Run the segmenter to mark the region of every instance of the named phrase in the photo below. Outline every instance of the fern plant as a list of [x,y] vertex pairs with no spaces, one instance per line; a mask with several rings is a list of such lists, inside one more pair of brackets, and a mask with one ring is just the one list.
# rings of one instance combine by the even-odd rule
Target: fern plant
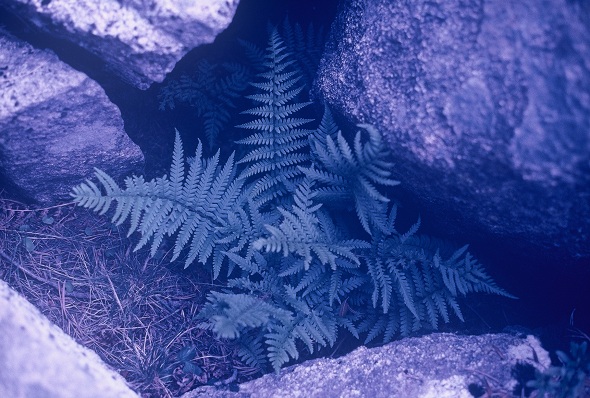
[[321,204],[314,205],[312,200],[318,193],[313,191],[309,180],[305,180],[299,185],[294,197],[294,204],[291,211],[279,207],[278,210],[284,218],[278,226],[269,225],[265,226],[271,236],[260,238],[254,242],[254,248],[260,250],[264,249],[268,252],[281,252],[286,256],[293,253],[303,257],[303,269],[308,270],[313,259],[312,254],[324,265],[328,263],[333,270],[337,268],[336,260],[340,258],[345,259],[357,265],[361,264],[359,258],[353,253],[353,249],[365,248],[369,245],[364,241],[353,239],[337,242],[329,233],[329,229],[321,226],[320,219],[314,214],[320,208]]
[[[299,290],[300,286],[284,284],[286,280],[271,269],[267,269],[259,274],[263,282],[254,282],[248,277],[232,279],[229,285],[240,293],[225,293],[221,295],[217,292],[211,293],[203,311],[198,315],[203,321],[201,327],[215,331],[219,337],[239,338],[243,346],[240,354],[245,362],[253,364],[263,364],[268,361],[277,372],[286,363],[299,357],[301,342],[311,354],[319,346],[332,346],[337,338],[338,326],[337,313],[328,303],[322,293],[327,291],[327,284],[316,285],[305,294],[303,290]],[[313,268],[321,266],[314,262]]]
[[[298,187],[294,196],[294,203],[290,210],[279,208],[283,218],[277,226],[267,225],[268,235],[255,241],[253,246],[260,251],[255,257],[256,265],[244,267],[242,261],[237,260],[243,270],[248,270],[243,276],[229,281],[232,290],[240,293],[227,294],[220,298],[216,293],[212,293],[209,302],[200,316],[203,320],[202,327],[215,331],[220,336],[239,337],[245,346],[255,348],[239,351],[247,363],[264,363],[267,358],[276,371],[290,359],[298,359],[297,341],[303,343],[312,354],[316,345],[324,346],[334,344],[342,320],[338,320],[338,306],[335,302],[341,285],[336,286],[333,281],[335,275],[339,276],[343,273],[340,269],[360,267],[360,260],[354,251],[368,248],[370,243],[354,239],[339,240],[331,227],[324,224],[323,217],[317,215],[321,206],[313,204],[312,183],[305,178]],[[243,298],[244,293],[256,299],[251,310],[238,310],[246,302]],[[250,332],[252,327],[257,328],[262,335]],[[273,303],[255,306],[255,302]],[[354,328],[349,321],[348,327]],[[264,257],[261,253],[270,253]]]
[[587,397],[590,392],[589,384],[590,378],[590,353],[588,350],[588,339],[579,343],[574,341],[570,342],[570,350],[569,354],[560,350],[556,351],[556,355],[561,363],[561,366],[551,366],[543,372],[535,370],[535,380],[528,381],[527,386],[536,390],[536,396],[554,398],[582,398]]
[[369,291],[371,299],[370,315],[359,325],[359,330],[367,333],[366,344],[382,333],[384,342],[390,341],[396,334],[407,335],[427,325],[436,330],[441,320],[446,323],[450,322],[451,313],[463,322],[463,316],[458,302],[459,298],[474,292],[482,292],[515,298],[496,285],[477,260],[467,251],[468,245],[455,249],[446,242],[417,233],[420,223],[420,219],[406,232],[402,234],[395,229],[395,222],[397,207],[393,206],[387,218],[386,231],[375,231],[370,252],[365,258],[368,274],[370,278]]
[[[185,253],[185,267],[196,261],[211,270],[214,278],[220,277],[223,265],[227,265],[226,289],[211,292],[200,314],[200,327],[210,330],[221,338],[237,339],[241,346],[239,354],[245,363],[258,366],[269,364],[277,371],[288,362],[299,358],[302,349],[314,354],[318,348],[333,346],[344,331],[368,343],[380,336],[385,343],[400,335],[407,335],[424,327],[436,329],[441,322],[450,322],[452,317],[463,320],[459,299],[470,293],[481,292],[513,297],[497,286],[466,247],[454,248],[440,240],[418,234],[420,219],[404,234],[396,229],[397,206],[391,203],[389,189],[400,183],[392,175],[393,166],[379,132],[370,125],[361,125],[351,143],[339,129],[327,107],[316,130],[301,128],[312,121],[297,114],[311,103],[301,99],[303,92],[298,70],[276,28],[271,32],[264,58],[264,69],[252,85],[259,91],[247,97],[259,105],[243,112],[256,118],[238,127],[255,132],[237,142],[247,153],[236,163],[233,154],[223,163],[218,152],[206,160],[199,141],[195,157],[187,163],[184,158],[182,142],[177,131],[169,175],[149,181],[135,176],[127,178],[123,188],[104,172],[95,170],[99,185],[89,180],[74,188],[72,194],[76,203],[104,214],[115,205],[112,219],[117,225],[129,220],[129,234],[138,231],[141,235],[136,250],[151,242],[152,255],[166,236],[174,240],[173,261]],[[351,217],[342,208],[342,204],[354,207]]]
[[[312,140],[312,145],[315,162],[313,166],[302,170],[309,177],[323,185],[319,190],[323,200],[354,200],[355,208],[359,219],[366,232],[371,233],[373,225],[382,231],[385,227],[384,221],[381,217],[386,210],[389,199],[380,192],[375,185],[380,185],[388,187],[396,186],[400,182],[391,178],[391,171],[394,165],[388,159],[388,153],[381,141],[381,134],[370,125],[358,125],[368,133],[370,139],[363,143],[360,130],[355,136],[354,152],[339,130],[334,138],[333,133],[322,137],[320,133],[315,135]],[[331,130],[330,112],[324,117],[326,126],[320,126],[319,130],[327,132]]]
[[288,18],[285,18],[282,24],[281,34],[284,38],[285,44],[293,56],[297,63],[298,69],[301,70],[304,83],[310,89],[316,76],[318,67],[322,56],[325,39],[325,35],[322,28],[314,28],[314,24],[309,24],[305,32],[301,25],[297,23],[291,23]]
[[302,173],[297,166],[304,164],[308,160],[307,141],[310,130],[299,128],[313,120],[294,116],[296,112],[311,104],[308,102],[298,102],[297,98],[305,86],[297,84],[300,79],[298,71],[292,69],[293,61],[276,29],[271,32],[263,66],[265,71],[258,75],[261,81],[251,83],[260,91],[247,97],[261,105],[241,113],[257,116],[255,120],[239,125],[240,128],[257,131],[237,143],[253,147],[238,163],[247,165],[244,177],[257,177],[252,189],[252,198],[256,206],[260,207],[272,200],[294,192],[294,183]]
[[[285,18],[281,24],[277,27],[270,26],[268,30],[270,35],[274,29],[279,33],[288,52],[292,54],[292,59],[296,68],[300,73],[302,78],[302,82],[306,89],[311,89],[316,76],[319,64],[322,56],[326,38],[323,27],[316,28],[313,24],[309,24],[305,29],[298,23],[291,22],[289,18]],[[255,70],[259,71],[265,67],[263,66],[265,55],[265,49],[255,43],[240,39],[239,42],[244,50],[244,54],[247,59],[248,64]]]
[[239,63],[233,62],[226,62],[219,64],[214,64],[206,60],[200,60],[196,66],[196,70],[193,76],[183,75],[179,79],[170,81],[163,86],[158,95],[159,103],[159,109],[162,111],[175,109],[179,105],[184,105],[193,109],[196,117],[202,120],[202,135],[206,140],[207,146],[210,151],[218,141],[219,134],[229,126],[235,109],[237,100],[242,96],[252,75],[252,71]]
[[214,273],[218,275],[224,252],[239,244],[241,232],[244,228],[244,220],[238,216],[240,212],[243,178],[237,178],[233,153],[223,166],[219,164],[219,152],[205,162],[202,157],[202,145],[199,141],[195,156],[186,171],[181,138],[177,130],[175,140],[170,175],[146,182],[143,177],[130,177],[126,179],[124,188],[119,187],[117,183],[103,171],[96,169],[95,174],[103,189],[90,180],[74,188],[71,195],[77,204],[104,214],[110,209],[113,201],[118,202],[112,217],[113,224],[119,225],[130,218],[129,236],[136,230],[141,233],[141,238],[135,248],[136,251],[151,241],[151,255],[155,254],[164,237],[176,235],[172,260],[178,258],[184,248],[188,247],[188,253],[185,260],[185,268],[196,260],[204,264],[212,256]]

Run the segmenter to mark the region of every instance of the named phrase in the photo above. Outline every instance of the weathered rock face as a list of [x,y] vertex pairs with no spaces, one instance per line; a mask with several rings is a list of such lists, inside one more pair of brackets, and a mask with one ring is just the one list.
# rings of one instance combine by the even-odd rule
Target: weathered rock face
[[368,397],[383,398],[394,397],[417,398],[469,398],[474,396],[468,390],[470,384],[482,386],[482,375],[490,383],[489,388],[498,393],[503,392],[510,393],[517,384],[510,372],[516,363],[529,364],[542,370],[550,365],[550,357],[533,336],[521,337],[506,334],[471,336],[462,336],[440,333],[417,338],[406,338],[381,347],[369,349],[362,347],[339,359],[317,359],[283,369],[278,375],[269,374],[239,386],[239,392],[217,390],[212,387],[202,387],[185,394],[183,398],[208,397],[212,398],[273,397],[289,398],[294,397]]
[[194,47],[213,41],[218,33],[225,29],[231,21],[240,0],[198,0],[188,1],[154,0],[147,1],[133,0],[3,0],[2,3],[22,19],[35,26],[42,31],[76,44],[105,60],[109,67],[125,81],[141,89],[146,89],[154,82],[161,82],[167,73],[171,71],[178,60]]
[[94,352],[80,346],[47,319],[31,304],[8,286],[4,281],[0,280],[0,396],[17,398],[34,397],[69,398],[102,398],[107,397],[130,398],[139,397],[125,383],[122,377],[107,367]]
[[524,244],[564,249],[574,256],[590,256],[590,85],[590,7],[588,3],[562,0],[507,2],[502,0],[393,2],[385,0],[348,0],[341,4],[340,14],[332,28],[332,36],[321,66],[318,89],[332,106],[355,122],[372,123],[384,133],[397,161],[396,171],[403,184],[434,212],[440,214],[439,223],[451,234],[464,229],[478,229],[509,238],[516,238]]
[[117,107],[111,103],[100,86],[83,74],[62,63],[51,51],[37,50],[0,30],[0,63],[2,67],[0,81],[0,171],[13,188],[26,199],[49,205],[68,199],[71,188],[93,174],[94,167],[100,168],[117,178],[138,170],[143,165],[143,156],[140,150],[125,134],[120,113]]

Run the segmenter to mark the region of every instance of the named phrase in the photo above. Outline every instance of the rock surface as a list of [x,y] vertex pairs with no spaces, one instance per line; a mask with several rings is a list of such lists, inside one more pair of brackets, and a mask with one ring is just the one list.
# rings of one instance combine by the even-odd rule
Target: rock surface
[[35,397],[58,398],[126,398],[139,397],[125,383],[122,377],[108,368],[94,352],[80,346],[47,319],[31,304],[7,285],[4,281],[0,280],[0,396],[15,398]]
[[136,0],[5,0],[1,2],[18,16],[43,32],[72,42],[98,56],[106,62],[109,67],[125,81],[141,89],[146,89],[154,82],[161,82],[167,73],[171,71],[178,60],[193,48],[206,43],[211,43],[217,35],[229,25],[240,0],[195,0],[189,1],[155,0],[144,1]]
[[125,134],[119,109],[111,103],[101,87],[85,75],[64,64],[50,50],[37,50],[4,32],[0,31],[0,127],[0,169],[9,186],[26,199],[45,204],[53,204],[70,199],[69,194],[73,186],[92,176],[95,166],[102,169],[117,179],[139,169],[143,163],[143,156],[140,150]]
[[341,5],[319,73],[317,88],[332,107],[354,122],[371,123],[384,133],[397,161],[396,172],[403,185],[421,200],[423,206],[438,214],[439,228],[450,234],[476,230],[519,241],[526,247],[559,248],[575,257],[590,257],[590,67],[590,3],[562,0],[506,2],[502,0],[393,2],[386,0],[346,0]]
[[359,348],[347,355],[336,359],[317,359],[283,369],[279,374],[269,374],[239,386],[239,393],[212,387],[202,387],[185,394],[183,398],[209,397],[214,398],[282,398],[307,397],[311,398],[352,397],[457,398],[470,398],[474,396],[468,390],[470,384],[484,386],[486,382],[497,394],[512,392],[517,383],[511,375],[511,369],[518,361],[542,369],[550,365],[549,355],[540,345],[539,341],[533,336],[522,337],[506,334],[492,334],[476,336],[462,336],[445,333],[437,333],[418,338],[406,338],[378,348]]

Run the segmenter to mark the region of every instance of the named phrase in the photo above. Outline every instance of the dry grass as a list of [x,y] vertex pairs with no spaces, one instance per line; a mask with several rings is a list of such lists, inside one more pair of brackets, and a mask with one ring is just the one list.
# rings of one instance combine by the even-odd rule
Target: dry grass
[[0,277],[40,309],[45,315],[79,343],[97,352],[104,361],[126,378],[131,387],[144,397],[175,397],[199,385],[226,380],[242,380],[257,372],[241,363],[235,356],[235,347],[214,339],[209,333],[197,327],[196,315],[212,285],[210,275],[194,266],[185,271],[179,266],[168,263],[169,254],[162,249],[152,260],[145,251],[133,252],[134,238],[127,239],[123,228],[113,226],[106,217],[101,217],[69,204],[42,209],[32,209],[13,201],[0,198]]

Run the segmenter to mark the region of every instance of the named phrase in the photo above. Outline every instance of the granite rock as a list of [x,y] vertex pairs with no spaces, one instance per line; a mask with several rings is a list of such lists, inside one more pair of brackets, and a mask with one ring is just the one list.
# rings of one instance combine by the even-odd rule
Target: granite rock
[[129,388],[122,377],[107,366],[94,352],[79,345],[45,317],[30,303],[7,285],[4,281],[0,279],[0,397],[21,398],[39,397],[52,398],[135,398],[139,396]]
[[141,89],[146,89],[154,82],[161,82],[167,74],[188,51],[202,44],[211,43],[219,33],[227,27],[233,18],[239,0],[201,0],[185,1],[163,0],[100,0],[4,0],[0,3],[28,24],[44,33],[73,43],[87,50],[106,62],[109,68],[125,81]]
[[48,50],[38,50],[4,32],[0,31],[0,127],[0,172],[8,189],[24,200],[45,204],[53,204],[69,200],[71,188],[92,175],[96,166],[118,179],[133,172],[140,172],[143,164],[143,154],[125,133],[120,111],[108,98],[102,88],[84,74],[73,69],[59,60],[55,54]]
[[201,387],[185,394],[182,398],[208,397],[213,398],[340,398],[365,397],[386,398],[393,397],[416,398],[470,398],[474,396],[469,392],[469,385],[480,386],[488,385],[499,396],[504,392],[509,397],[518,382],[513,378],[512,369],[517,363],[526,364],[543,371],[550,365],[550,357],[533,335],[489,334],[476,336],[445,333],[436,333],[422,337],[404,338],[381,347],[371,348],[361,347],[340,358],[325,358],[312,360],[283,369],[279,374],[268,374],[239,386],[239,391],[233,392],[225,388]]
[[372,123],[385,135],[396,161],[396,174],[403,184],[433,215],[430,220],[449,236],[467,231],[481,231],[482,236],[495,235],[529,250],[552,250],[564,252],[573,257],[590,257],[590,66],[590,2],[560,0],[507,2],[502,0],[393,2],[386,0],[347,0],[342,3],[321,65],[316,89],[334,109],[355,123]]

